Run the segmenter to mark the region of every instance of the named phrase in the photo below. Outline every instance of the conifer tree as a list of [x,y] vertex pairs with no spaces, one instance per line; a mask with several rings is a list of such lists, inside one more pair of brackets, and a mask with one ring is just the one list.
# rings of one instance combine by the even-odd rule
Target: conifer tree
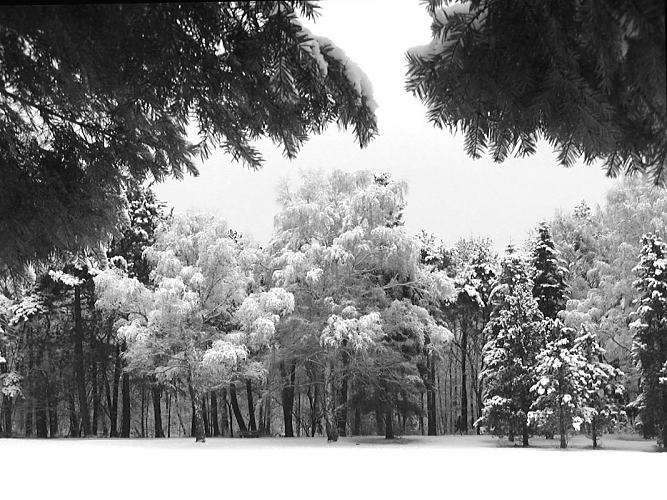
[[584,397],[584,406],[583,417],[585,422],[589,424],[594,449],[598,447],[598,436],[603,432],[612,430],[626,416],[620,408],[619,401],[626,391],[620,380],[623,375],[621,370],[604,361],[605,350],[600,346],[597,336],[588,326],[584,324],[579,335],[575,340],[575,349],[584,362],[579,374],[583,379]]
[[646,434],[658,434],[658,443],[667,449],[667,245],[658,235],[648,234],[643,237],[639,263],[634,269],[637,278],[633,284],[641,294],[637,311],[631,316],[635,318],[631,326],[634,330],[633,350],[641,375],[642,419]]
[[560,321],[548,321],[547,329],[552,331],[549,336],[554,339],[547,343],[546,347],[537,355],[535,369],[536,384],[530,390],[538,396],[533,406],[535,410],[531,416],[541,428],[552,434],[553,430],[557,430],[560,436],[560,448],[566,448],[568,432],[573,428],[578,430],[582,420],[578,413],[583,405],[583,392],[582,381],[578,372],[583,365],[583,358],[575,351],[575,330],[563,326]]
[[432,42],[409,50],[407,88],[426,105],[428,118],[439,128],[460,128],[465,135],[465,149],[470,156],[477,158],[488,151],[496,162],[501,162],[514,152],[518,156],[534,155],[539,140],[544,139],[557,150],[559,163],[570,167],[580,156],[588,163],[598,158],[604,162],[608,175],[615,176],[622,172],[647,172],[656,184],[664,185],[667,181],[666,99],[665,4],[664,0],[599,2],[591,0],[563,0],[558,2],[497,0],[474,0],[467,2],[447,2],[430,0],[427,7],[432,19]]
[[508,434],[512,440],[516,432],[522,433],[522,446],[528,446],[529,430],[528,414],[535,398],[530,391],[535,382],[533,367],[537,356],[544,343],[544,318],[532,294],[532,283],[528,264],[511,246],[501,263],[502,267],[500,283],[494,292],[495,307],[486,329],[489,339],[484,349],[484,359],[485,369],[481,375],[487,386],[482,419],[493,433],[501,435]]
[[546,318],[555,319],[559,311],[565,308],[566,302],[566,292],[567,288],[564,270],[559,262],[557,250],[548,225],[543,222],[538,227],[538,235],[533,244],[532,256],[533,276],[533,294],[537,301],[540,310]]
[[[0,263],[19,270],[26,261],[48,257],[53,251],[76,250],[108,241],[122,221],[125,182],[140,182],[197,173],[196,160],[219,148],[252,168],[260,168],[263,158],[251,142],[265,136],[283,148],[286,156],[293,159],[309,135],[321,133],[331,122],[352,130],[363,148],[376,133],[375,104],[369,79],[331,40],[315,35],[302,25],[299,15],[314,21],[318,5],[306,0],[273,2],[239,2],[4,6],[0,20],[0,81],[0,167],[4,173],[0,189]],[[191,143],[186,129],[191,122],[198,136]]]

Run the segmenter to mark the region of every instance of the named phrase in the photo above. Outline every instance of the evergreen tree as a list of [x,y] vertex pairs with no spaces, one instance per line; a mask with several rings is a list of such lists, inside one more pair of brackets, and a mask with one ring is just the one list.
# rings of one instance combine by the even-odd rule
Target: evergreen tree
[[532,265],[534,270],[533,279],[533,294],[537,301],[540,310],[546,318],[556,319],[558,312],[564,309],[566,304],[566,286],[564,268],[559,264],[558,254],[549,227],[546,223],[541,223],[538,227],[538,235],[533,244],[532,257]]
[[631,326],[634,330],[634,339],[633,350],[641,375],[642,417],[645,433],[658,435],[658,443],[662,445],[663,449],[667,447],[667,244],[658,236],[647,233],[642,239],[643,246],[641,251],[639,264],[634,268],[637,278],[634,284],[640,293],[639,306],[633,317],[635,318]]
[[432,20],[432,41],[428,45],[409,49],[407,88],[426,104],[428,118],[440,128],[459,128],[464,132],[466,152],[475,159],[488,150],[495,161],[503,162],[513,151],[522,156],[535,154],[538,140],[544,139],[557,149],[559,162],[569,167],[581,156],[589,163],[598,158],[604,161],[608,175],[615,176],[622,172],[648,172],[656,184],[664,185],[667,181],[666,97],[665,4],[664,0],[598,2],[591,0],[565,0],[556,2],[497,0],[473,0],[466,3],[431,0],[427,2]]
[[560,436],[560,448],[567,448],[567,435],[571,429],[579,430],[582,419],[579,415],[583,402],[583,389],[579,375],[579,371],[583,364],[583,360],[576,351],[574,342],[575,330],[563,326],[560,321],[548,321],[547,329],[551,331],[549,336],[553,338],[536,357],[535,376],[537,382],[530,390],[538,395],[533,407],[534,411],[530,417],[536,421],[538,428],[545,430],[547,435],[552,435],[556,429]]
[[522,446],[528,446],[529,430],[528,414],[533,403],[534,397],[530,390],[535,383],[534,368],[536,357],[544,343],[544,319],[532,294],[531,272],[525,260],[510,247],[502,262],[500,283],[494,291],[495,307],[486,328],[489,339],[484,349],[484,369],[482,376],[487,388],[485,397],[482,421],[496,434],[510,436],[511,441],[517,432],[522,433]]
[[583,397],[585,405],[583,415],[584,420],[589,426],[594,448],[598,445],[598,436],[603,432],[612,430],[626,416],[620,408],[619,401],[626,391],[619,379],[624,375],[621,370],[604,361],[605,351],[600,345],[596,334],[583,324],[580,334],[575,340],[575,349],[584,362],[580,372],[583,382],[584,393]]
[[[122,220],[124,183],[196,174],[195,160],[218,147],[253,168],[261,167],[262,156],[251,144],[258,137],[267,137],[283,147],[286,157],[293,158],[309,135],[321,133],[331,122],[352,130],[363,148],[376,133],[375,103],[367,76],[331,40],[314,35],[300,23],[299,15],[314,21],[318,6],[306,0],[273,2],[249,2],[3,6],[0,22],[0,48],[3,63],[0,67],[0,165],[4,174],[0,189],[0,263],[19,269],[27,261],[48,257],[53,251],[76,250],[107,241]],[[191,120],[197,129],[196,145],[188,140],[186,129]]]

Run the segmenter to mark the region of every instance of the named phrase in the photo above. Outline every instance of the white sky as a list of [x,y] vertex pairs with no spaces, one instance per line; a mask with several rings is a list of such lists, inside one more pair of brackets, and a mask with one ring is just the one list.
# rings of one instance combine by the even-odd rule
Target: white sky
[[200,177],[166,181],[156,189],[159,198],[177,211],[204,210],[220,214],[234,228],[264,242],[270,238],[278,206],[275,202],[277,185],[283,177],[294,177],[303,169],[341,169],[349,171],[365,169],[391,173],[394,178],[407,181],[409,188],[405,221],[408,230],[416,234],[423,228],[452,243],[461,237],[476,235],[491,237],[499,249],[510,242],[522,243],[530,229],[560,209],[568,211],[584,199],[592,206],[603,201],[605,192],[616,182],[606,178],[600,166],[578,165],[569,169],[559,166],[549,146],[542,143],[536,155],[523,159],[510,158],[501,164],[494,164],[490,159],[472,160],[464,153],[462,136],[436,129],[427,122],[423,104],[404,90],[406,64],[404,53],[409,47],[426,44],[430,39],[430,19],[423,5],[416,0],[331,0],[322,3],[321,16],[311,29],[316,34],[329,37],[365,70],[374,87],[380,134],[366,149],[359,149],[351,132],[340,131],[334,124],[324,135],[311,137],[294,161],[285,160],[280,149],[267,140],[257,143],[265,159],[264,169],[256,172],[247,169],[221,152],[216,152],[200,166]]

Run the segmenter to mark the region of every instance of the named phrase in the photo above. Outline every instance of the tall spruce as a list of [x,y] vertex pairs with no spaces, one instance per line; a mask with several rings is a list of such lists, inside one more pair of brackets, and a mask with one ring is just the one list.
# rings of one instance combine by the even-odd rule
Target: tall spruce
[[667,449],[667,245],[658,235],[648,234],[643,237],[639,264],[633,269],[637,277],[634,284],[640,294],[639,307],[632,316],[634,320],[631,326],[634,330],[633,352],[641,374],[641,397],[642,419],[646,435],[658,435],[658,443]]
[[495,306],[485,330],[489,340],[484,348],[484,360],[485,368],[481,375],[486,387],[482,420],[494,434],[509,435],[511,441],[516,434],[521,434],[523,446],[528,446],[529,430],[528,414],[533,403],[534,397],[530,390],[535,382],[533,367],[544,342],[544,318],[532,293],[533,285],[528,264],[511,246],[501,262],[502,268],[500,282],[492,294]]
[[546,318],[556,319],[558,312],[565,308],[566,303],[567,285],[565,279],[565,269],[559,264],[558,253],[549,227],[544,221],[538,225],[538,234],[536,239],[533,243],[532,255],[533,277],[533,294],[537,301],[540,310]]

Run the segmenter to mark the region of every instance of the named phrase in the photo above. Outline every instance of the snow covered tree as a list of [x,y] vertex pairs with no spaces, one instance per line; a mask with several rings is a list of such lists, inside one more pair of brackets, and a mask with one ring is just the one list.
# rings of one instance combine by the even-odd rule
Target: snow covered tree
[[572,431],[580,432],[583,423],[590,427],[594,448],[596,448],[598,436],[606,430],[611,429],[623,416],[616,402],[625,389],[618,381],[622,373],[616,368],[603,361],[604,350],[599,345],[596,335],[583,325],[579,336],[573,328],[566,327],[558,320],[548,320],[548,328],[553,330],[550,341],[536,359],[535,373],[537,381],[530,390],[537,395],[530,418],[537,424],[538,428],[551,436],[556,429],[560,435],[560,448],[567,448],[567,435]]
[[[175,218],[158,232],[155,244],[146,250],[146,256],[152,264],[151,279],[154,289],[147,287],[118,268],[111,268],[95,277],[95,282],[99,295],[96,306],[100,309],[120,313],[123,319],[116,324],[118,334],[128,343],[128,369],[149,372],[159,381],[177,379],[185,385],[191,400],[194,418],[194,432],[197,441],[205,441],[200,400],[203,392],[230,382],[239,371],[253,377],[263,371],[261,365],[248,359],[250,349],[268,341],[275,329],[275,322],[294,305],[290,294],[271,291],[268,297],[260,294],[255,267],[262,252],[249,242],[232,238],[226,223],[212,217],[195,215]],[[259,296],[248,294],[255,287]]]
[[575,340],[575,350],[582,358],[584,363],[580,370],[584,390],[583,399],[585,405],[582,416],[584,420],[589,426],[594,448],[598,446],[598,436],[607,431],[613,430],[625,415],[620,406],[619,401],[626,391],[620,380],[624,373],[610,364],[606,363],[604,359],[605,351],[600,345],[596,334],[587,325],[582,325],[581,332]]
[[461,381],[460,386],[460,432],[467,432],[470,423],[468,412],[468,396],[469,374],[471,387],[475,393],[478,411],[475,421],[481,417],[483,388],[479,375],[483,368],[482,350],[486,342],[484,331],[493,307],[490,300],[491,293],[496,284],[498,275],[496,257],[491,248],[491,241],[483,239],[465,239],[459,241],[452,250],[452,269],[456,291],[456,300],[449,302],[446,308],[446,316],[455,336],[454,343],[460,350]]
[[[144,254],[145,250],[155,243],[155,236],[158,226],[166,220],[164,204],[157,200],[150,186],[145,186],[135,183],[129,185],[127,191],[129,224],[123,228],[119,235],[113,238],[106,253],[108,258],[127,271],[129,277],[135,277],[142,283],[148,285],[150,280],[150,266]],[[117,343],[115,353],[112,402],[110,410],[111,427],[110,432],[111,437],[119,436],[117,423],[118,413],[118,387],[121,380],[122,408],[120,437],[130,437],[131,393],[130,372],[122,370],[123,364],[122,357],[126,349],[126,343],[119,338]],[[161,420],[160,403],[162,388],[155,380],[151,380],[151,390],[153,398],[155,437],[164,437]]]
[[[294,293],[296,299],[295,314],[302,323],[301,336],[290,340],[310,349],[310,356],[330,372],[321,374],[328,386],[332,377],[337,388],[333,397],[329,393],[327,401],[329,415],[340,407],[339,425],[335,433],[329,424],[328,439],[335,440],[345,421],[352,364],[361,351],[343,339],[338,343],[320,342],[321,333],[336,331],[336,325],[348,324],[337,320],[349,306],[355,309],[354,318],[363,318],[388,308],[392,301],[417,291],[423,299],[448,296],[452,291],[451,281],[444,272],[419,266],[419,245],[415,238],[410,237],[400,223],[400,214],[404,206],[405,184],[367,171],[349,173],[335,171],[328,174],[313,172],[304,174],[302,182],[295,191],[284,185],[279,197],[283,209],[276,217],[276,233],[272,241],[274,270],[271,282]],[[361,369],[371,365],[353,364]],[[338,401],[332,409],[334,398]]]
[[534,368],[536,383],[530,388],[536,397],[530,417],[548,436],[552,436],[557,430],[560,436],[560,448],[567,448],[567,436],[571,430],[579,431],[582,421],[581,410],[584,405],[584,381],[580,372],[583,368],[585,361],[576,348],[575,341],[576,330],[564,326],[557,320],[550,320],[544,327],[551,332],[547,335],[552,339],[536,357],[536,364]]
[[525,258],[510,247],[501,262],[502,271],[499,284],[491,295],[495,306],[485,330],[489,340],[484,348],[484,370],[481,375],[486,385],[486,390],[482,420],[494,434],[508,435],[512,441],[516,432],[522,433],[522,446],[528,446],[529,432],[528,414],[535,399],[530,390],[535,382],[534,367],[537,356],[544,344],[544,318],[532,293],[531,272]]
[[661,0],[600,2],[567,0],[558,2],[495,0],[475,0],[464,2],[430,0],[427,4],[432,20],[432,41],[425,46],[408,50],[407,88],[426,105],[428,118],[438,127],[459,128],[465,135],[465,149],[470,156],[478,159],[487,149],[495,161],[501,162],[514,152],[521,157],[535,153],[538,141],[543,138],[557,150],[559,163],[570,167],[581,156],[589,163],[596,159],[604,161],[608,176],[615,176],[623,172],[647,172],[657,185],[667,184],[667,160],[666,117],[665,3]]
[[[299,15],[313,21],[319,12],[314,2],[298,0],[274,2],[224,2],[173,4],[115,4],[10,6],[3,9],[0,25],[0,47],[4,63],[0,69],[0,129],[4,138],[0,145],[3,181],[0,187],[0,212],[5,216],[0,232],[0,261],[18,269],[27,261],[44,258],[57,250],[77,250],[107,241],[122,218],[125,183],[196,173],[195,160],[218,147],[253,168],[259,168],[263,159],[251,142],[263,135],[283,147],[286,156],[293,158],[309,135],[321,133],[330,123],[352,128],[359,145],[365,147],[376,133],[375,103],[368,77],[331,40],[313,34],[302,25]],[[193,145],[187,137],[187,127],[192,120],[198,137]]]
[[642,422],[650,434],[658,435],[658,443],[667,449],[667,245],[658,235],[648,234],[643,237],[639,264],[634,268],[637,278],[634,284],[640,294],[639,305],[631,325],[634,332],[633,351],[641,373]]
[[532,265],[534,269],[533,280],[533,294],[537,301],[540,310],[546,318],[556,319],[558,312],[565,308],[566,302],[567,285],[565,281],[565,271],[559,261],[559,254],[557,250],[548,225],[543,222],[538,227],[538,235],[532,246]]

